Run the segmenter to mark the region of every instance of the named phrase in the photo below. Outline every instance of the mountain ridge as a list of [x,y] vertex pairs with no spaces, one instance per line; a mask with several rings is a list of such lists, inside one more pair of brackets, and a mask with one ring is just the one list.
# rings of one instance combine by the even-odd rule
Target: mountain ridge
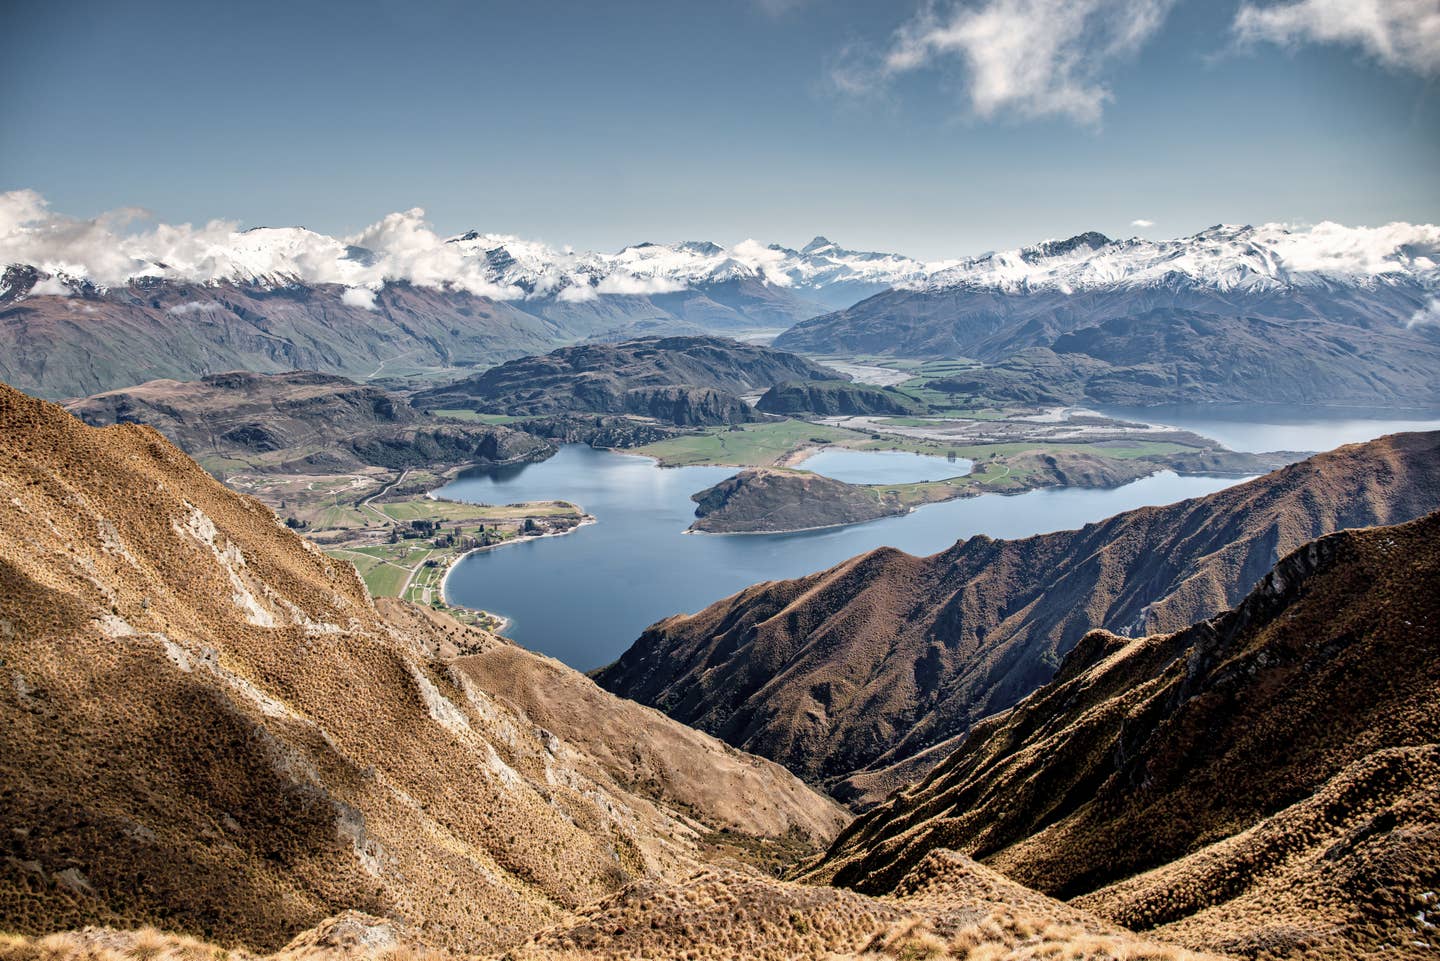
[[1064,654],[1093,627],[1139,633],[1179,628],[1237,603],[1281,555],[1315,537],[1343,527],[1409,520],[1440,506],[1440,432],[1398,435],[1329,452],[1206,497],[1127,512],[1083,528],[1011,541],[975,536],[926,559],[884,547],[804,578],[758,584],[696,613],[666,619],[649,628],[619,660],[595,674],[601,684],[780,763],[863,809],[895,785],[890,768],[919,777],[980,719],[1010,706],[1049,679]]
[[[342,909],[400,918],[427,944],[472,952],[504,949],[635,878],[679,877],[693,869],[706,831],[827,840],[846,816],[775,764],[742,754],[605,692],[572,670],[426,609],[397,603],[374,604],[354,569],[292,533],[268,507],[222,486],[151,428],[131,423],[92,429],[57,407],[0,385],[0,643],[4,682],[0,689],[0,822],[6,825],[7,856],[0,864],[0,928],[32,934],[97,922],[133,928],[147,922],[270,951]],[[648,757],[586,751],[597,732],[580,717],[551,711],[543,728],[518,708],[535,684],[599,706],[614,728],[643,743],[662,743],[679,768],[709,772],[708,780],[671,777]]]
[[873,893],[889,890],[914,865],[939,847],[974,856],[1014,879],[1130,926],[1179,942],[1253,955],[1370,956],[1407,937],[1437,878],[1440,812],[1440,647],[1437,643],[1440,511],[1401,525],[1340,531],[1308,543],[1281,559],[1236,607],[1176,632],[1131,639],[1094,631],[1070,652],[1053,680],[1011,709],[978,724],[965,743],[923,781],[902,791],[848,827],[808,875]]

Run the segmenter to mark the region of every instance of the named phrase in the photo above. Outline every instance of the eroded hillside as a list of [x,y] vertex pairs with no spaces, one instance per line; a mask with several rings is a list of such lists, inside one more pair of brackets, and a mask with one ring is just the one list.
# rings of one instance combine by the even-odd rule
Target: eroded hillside
[[[396,918],[423,943],[473,952],[502,948],[637,879],[682,876],[693,869],[700,837],[718,830],[826,841],[845,819],[837,809],[770,762],[744,756],[644,708],[614,699],[574,673],[459,624],[400,605],[377,611],[355,573],[287,530],[267,507],[222,487],[153,430],[135,425],[90,429],[58,408],[0,386],[0,739],[0,816],[7,856],[0,864],[0,928],[34,934],[95,923],[128,927],[149,924],[268,952],[330,915],[349,909]],[[537,676],[591,698],[625,739],[668,745],[667,760],[679,769],[706,772],[704,791],[677,779],[646,777],[629,758],[586,752],[595,719],[550,712],[543,727],[520,708]]]
[[1440,871],[1440,512],[1405,525],[1340,532],[1306,545],[1280,562],[1237,608],[1178,632],[1131,640],[1095,631],[1070,653],[1055,680],[1009,711],[977,725],[963,745],[927,778],[854,823],[809,876],[873,893],[889,891],[936,849],[952,849],[980,858],[1007,876],[1116,921],[1181,943],[1250,955],[1312,952],[1320,957],[1395,956],[1396,945],[1422,949],[1431,938],[1426,920]]

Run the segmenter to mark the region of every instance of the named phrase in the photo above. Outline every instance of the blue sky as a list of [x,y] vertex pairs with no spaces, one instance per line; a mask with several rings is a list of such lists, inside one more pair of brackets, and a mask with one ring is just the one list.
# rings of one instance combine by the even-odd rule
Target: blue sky
[[[1236,28],[1239,0],[978,0],[956,3],[761,0],[579,3],[401,2],[180,3],[9,0],[0,45],[0,189],[35,188],[60,212],[80,216],[136,205],[169,222],[227,219],[348,234],[390,211],[420,206],[444,233],[473,227],[604,250],[643,240],[756,238],[799,245],[818,232],[851,246],[939,258],[1091,230],[1173,237],[1219,222],[1440,220],[1440,88],[1434,38],[1403,19],[1440,11],[1440,0],[1255,0],[1249,30]],[[1392,36],[1365,36],[1333,22],[1342,2],[1393,14]]]

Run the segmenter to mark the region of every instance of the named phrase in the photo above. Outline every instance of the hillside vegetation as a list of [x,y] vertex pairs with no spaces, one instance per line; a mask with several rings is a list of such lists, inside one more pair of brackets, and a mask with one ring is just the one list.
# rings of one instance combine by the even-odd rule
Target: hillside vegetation
[[975,536],[927,559],[884,547],[808,577],[756,585],[693,615],[674,616],[651,627],[617,662],[595,675],[602,685],[779,762],[862,809],[937,763],[977,721],[1012,705],[1051,678],[1066,653],[1095,627],[1134,635],[1176,629],[1235,605],[1280,557],[1315,537],[1343,528],[1407,521],[1440,507],[1440,433],[1396,435],[1316,456],[1258,479],[1202,498],[1127,512],[1083,528],[1011,541]]
[[758,417],[739,395],[761,392],[783,381],[837,379],[839,374],[793,354],[715,337],[644,337],[617,344],[586,344],[512,361],[456,383],[417,393],[415,403],[423,408],[458,409],[514,416],[533,416],[572,412],[635,414],[687,426],[742,423]]
[[[845,821],[839,810],[771,762],[741,755],[648,709],[615,698],[546,659],[511,648],[504,672],[486,669],[509,643],[408,605],[375,606],[354,571],[286,529],[269,509],[220,485],[151,428],[126,424],[95,430],[55,407],[0,385],[0,740],[0,818],[8,854],[0,864],[0,929],[34,935],[96,923],[129,928],[148,924],[267,952],[330,916],[349,909],[398,918],[424,943],[472,952],[503,948],[640,878],[683,877],[694,868],[701,838],[719,831],[823,843]],[[533,672],[602,706],[620,743],[665,743],[667,761],[679,770],[706,772],[703,781],[651,776],[629,756],[587,754],[593,721],[552,711],[543,727],[520,710]]]
[[921,783],[904,790],[848,828],[811,875],[872,893],[891,890],[934,850],[953,849],[984,860],[1007,876],[1116,921],[1182,943],[1250,955],[1395,956],[1388,946],[1431,940],[1425,920],[1440,880],[1440,512],[1405,525],[1340,532],[1306,545],[1283,559],[1235,609],[1178,632],[1129,640],[1103,631],[1090,634],[1067,657],[1055,679],[1012,709],[978,724],[962,746]]
[[191,381],[160,380],[91,396],[67,404],[67,409],[89,424],[142,423],[154,427],[192,456],[205,463],[255,471],[340,471],[369,466],[394,470],[537,460],[553,454],[553,447],[534,436],[497,425],[443,422],[419,412],[400,396],[341,377],[306,370],[266,375],[236,370]]

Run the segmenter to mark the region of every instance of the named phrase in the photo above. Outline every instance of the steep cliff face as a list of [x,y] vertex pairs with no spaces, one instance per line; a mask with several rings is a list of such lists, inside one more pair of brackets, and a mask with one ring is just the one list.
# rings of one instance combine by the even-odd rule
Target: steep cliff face
[[843,416],[868,415],[900,415],[917,412],[925,408],[917,400],[894,389],[870,385],[839,382],[787,383],[770,388],[757,402],[757,409],[769,413],[788,415]]
[[897,780],[877,775],[900,763],[907,777],[917,777],[945,755],[944,742],[962,735],[980,719],[1010,706],[1051,678],[1064,655],[1090,630],[1101,627],[1134,634],[1177,629],[1238,602],[1280,557],[1313,538],[1342,528],[1410,520],[1440,507],[1440,433],[1397,435],[1321,455],[1207,497],[1129,512],[1080,529],[1007,542],[976,536],[927,559],[884,548],[806,578],[756,585],[693,615],[670,618],[651,627],[624,656],[596,676],[602,685],[706,730],[741,748],[772,758],[863,807]]
[[978,724],[961,747],[921,783],[903,791],[849,827],[810,876],[871,892],[888,891],[931,851],[946,847],[981,859],[1014,879],[1124,923],[1186,943],[1250,954],[1263,950],[1356,956],[1413,939],[1414,913],[1429,910],[1423,896],[1440,882],[1440,512],[1403,525],[1341,532],[1307,544],[1279,561],[1237,608],[1175,633],[1129,640],[1104,631],[1091,633],[1068,655],[1054,680],[1008,711]]
[[[152,429],[128,423],[99,430],[0,384],[0,815],[7,855],[0,864],[0,928],[32,934],[97,922],[126,927],[149,924],[270,951],[328,916],[353,909],[398,920],[425,943],[471,952],[506,948],[635,879],[681,877],[693,868],[702,837],[715,830],[826,841],[846,818],[773,763],[746,756],[647,709],[604,693],[580,675],[439,615],[397,602],[376,609],[354,571],[290,532],[267,507],[221,486]],[[665,744],[677,776],[649,779],[627,753],[592,751],[599,718],[628,741]],[[543,725],[521,706],[539,685],[598,713],[547,711]]]
[[735,396],[713,388],[683,386],[636,387],[626,391],[621,404],[625,412],[651,418],[680,426],[717,426],[751,422],[761,419],[752,407]]

